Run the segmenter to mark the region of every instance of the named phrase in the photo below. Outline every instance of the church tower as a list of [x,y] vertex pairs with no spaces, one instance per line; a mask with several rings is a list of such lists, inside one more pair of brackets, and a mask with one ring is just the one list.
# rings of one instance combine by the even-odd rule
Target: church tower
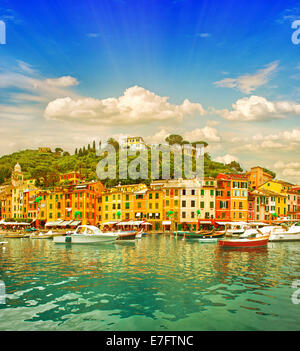
[[23,182],[24,176],[21,169],[21,167],[18,162],[14,167],[14,171],[12,172],[11,181],[13,186],[16,187],[23,185]]

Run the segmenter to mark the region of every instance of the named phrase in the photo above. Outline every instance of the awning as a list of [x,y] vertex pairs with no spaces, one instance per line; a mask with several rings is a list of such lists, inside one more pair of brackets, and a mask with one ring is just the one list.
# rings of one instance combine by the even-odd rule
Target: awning
[[105,222],[101,224],[103,225],[112,225],[117,223],[119,222],[113,221],[109,222]]
[[20,225],[28,225],[29,227],[30,223],[22,222],[17,223],[19,222],[2,222],[1,220],[0,225],[6,225],[10,226],[17,225],[15,226]]
[[134,225],[138,226],[144,223],[142,222],[144,221],[134,221],[133,224]]
[[70,227],[71,226],[77,226],[81,224],[81,221],[71,221]]
[[65,222],[62,220],[58,220],[60,221],[47,222],[45,226],[47,227],[54,226],[60,226],[60,223]]
[[171,225],[171,221],[162,221],[162,225]]
[[136,217],[140,217],[141,213],[136,213]]
[[207,221],[206,219],[206,221],[204,220],[205,221],[199,220],[199,224],[211,224],[211,221]]
[[74,221],[71,220],[69,221],[64,221],[58,224],[58,226],[65,226],[72,225],[70,224]]
[[152,227],[152,224],[148,222],[143,222],[142,225],[151,225]]

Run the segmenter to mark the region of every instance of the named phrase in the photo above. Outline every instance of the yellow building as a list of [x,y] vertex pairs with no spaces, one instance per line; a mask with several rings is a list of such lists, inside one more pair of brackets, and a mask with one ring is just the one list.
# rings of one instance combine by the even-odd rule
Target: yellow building
[[283,194],[278,193],[262,188],[254,190],[251,194],[255,197],[254,208],[254,220],[264,221],[268,221],[272,219],[277,219],[282,216],[286,216],[287,212],[286,213],[287,196]]
[[152,224],[152,229],[155,230],[159,230],[162,228],[163,210],[163,194],[162,187],[158,185],[154,185],[149,188],[146,195],[147,207],[147,221]]
[[262,188],[268,190],[273,191],[277,193],[281,193],[286,194],[288,190],[289,191],[292,190],[293,186],[293,184],[284,181],[278,180],[269,180],[261,185],[259,188]]
[[217,186],[217,181],[216,179],[207,177],[202,181],[202,185],[199,194],[199,204],[200,214],[199,218],[200,220],[211,219],[215,219],[215,202]]

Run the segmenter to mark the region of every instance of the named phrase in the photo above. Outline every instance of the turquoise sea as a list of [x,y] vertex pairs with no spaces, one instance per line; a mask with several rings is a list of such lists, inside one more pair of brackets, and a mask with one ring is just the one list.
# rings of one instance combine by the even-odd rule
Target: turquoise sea
[[294,304],[291,297],[295,290],[292,286],[293,281],[300,280],[300,243],[269,243],[267,248],[238,250],[220,249],[215,243],[205,244],[192,240],[178,239],[168,235],[149,235],[133,242],[92,246],[88,245],[56,245],[52,240],[9,239],[5,250],[0,249],[0,278],[6,285],[6,304],[0,304],[0,330],[65,330],[146,331],[261,330],[300,330],[300,304]]

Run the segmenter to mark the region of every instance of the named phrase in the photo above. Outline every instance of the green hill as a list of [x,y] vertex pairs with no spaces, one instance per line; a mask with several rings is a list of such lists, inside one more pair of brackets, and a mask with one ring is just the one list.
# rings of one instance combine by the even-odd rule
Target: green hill
[[[89,181],[97,179],[96,170],[97,165],[101,158],[97,156],[94,147],[83,148],[71,155],[63,150],[46,154],[42,154],[37,150],[26,150],[13,153],[0,158],[0,184],[8,183],[15,164],[20,163],[25,179],[35,178],[36,179],[45,179],[38,184],[47,187],[51,187],[59,183],[59,174],[74,171],[80,170],[82,175]],[[238,173],[242,171],[240,165],[236,162],[226,165],[211,160],[209,154],[205,153],[205,175],[215,177],[219,173]],[[138,181],[129,179],[127,180],[104,180],[103,183],[108,187],[117,185],[118,183],[125,184],[135,183]],[[149,184],[151,179],[139,181]],[[134,158],[132,156],[129,161]]]

